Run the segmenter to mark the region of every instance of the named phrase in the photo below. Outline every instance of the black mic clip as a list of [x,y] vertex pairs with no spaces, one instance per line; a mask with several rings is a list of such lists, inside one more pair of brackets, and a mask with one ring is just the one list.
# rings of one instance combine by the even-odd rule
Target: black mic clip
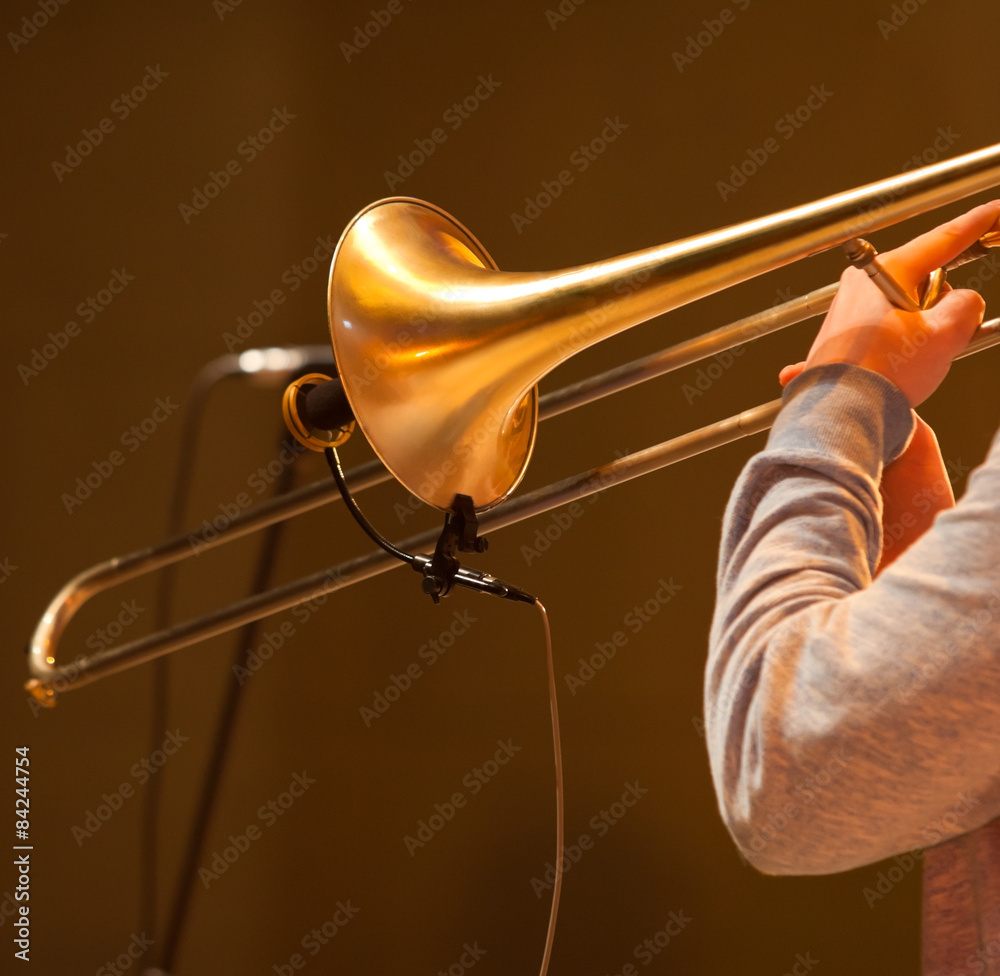
[[457,552],[486,552],[489,540],[478,535],[479,525],[471,496],[456,493],[432,556],[421,554],[414,557],[413,568],[423,574],[422,587],[436,605],[458,585],[507,599],[532,604],[536,602],[535,597],[488,574],[461,567]]

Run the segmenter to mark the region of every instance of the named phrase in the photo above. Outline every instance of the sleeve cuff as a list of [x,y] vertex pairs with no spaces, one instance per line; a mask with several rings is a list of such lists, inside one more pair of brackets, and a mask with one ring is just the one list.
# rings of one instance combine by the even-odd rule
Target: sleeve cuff
[[782,409],[773,427],[769,446],[809,448],[847,459],[868,469],[877,478],[881,468],[896,459],[906,447],[915,427],[914,414],[904,394],[890,381],[879,373],[849,363],[830,363],[807,369],[784,389]]

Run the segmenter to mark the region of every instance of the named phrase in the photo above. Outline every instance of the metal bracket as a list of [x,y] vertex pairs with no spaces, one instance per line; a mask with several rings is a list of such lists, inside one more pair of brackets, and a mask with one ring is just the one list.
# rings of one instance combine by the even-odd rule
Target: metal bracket
[[464,494],[456,494],[431,558],[422,567],[423,578],[422,588],[436,604],[451,591],[460,568],[457,552],[469,552],[484,553],[488,547],[488,540],[478,536],[479,525],[472,498]]

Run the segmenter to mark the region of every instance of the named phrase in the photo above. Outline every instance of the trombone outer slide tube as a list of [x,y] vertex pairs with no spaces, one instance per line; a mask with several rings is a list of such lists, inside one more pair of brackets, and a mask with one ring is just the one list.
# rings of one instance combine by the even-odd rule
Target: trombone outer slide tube
[[[34,655],[30,661],[34,679],[26,686],[38,698],[52,705],[54,692],[76,688],[256,620],[339,590],[404,564],[380,549],[202,616],[67,665],[57,666],[51,661],[38,671]],[[781,407],[780,398],[696,430],[513,499],[484,514],[480,519],[481,531],[495,531],[729,443],[771,428]],[[963,358],[1000,343],[1000,318],[982,324],[965,350],[955,358]],[[434,544],[439,532],[436,528],[405,539],[398,546],[407,551],[421,551]]]

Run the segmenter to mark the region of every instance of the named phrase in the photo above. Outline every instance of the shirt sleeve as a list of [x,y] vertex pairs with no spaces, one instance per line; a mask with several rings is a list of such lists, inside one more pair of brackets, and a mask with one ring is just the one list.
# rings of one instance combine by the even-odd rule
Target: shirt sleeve
[[880,375],[844,363],[810,369],[791,383],[765,449],[746,464],[725,513],[705,690],[706,729],[712,772],[723,818],[746,859],[768,873],[820,874],[848,869],[970,831],[1000,815],[1000,452],[997,439],[956,507],[939,514],[931,529],[873,581],[882,545],[879,485],[883,466],[900,454],[913,429],[913,416],[902,392]]

